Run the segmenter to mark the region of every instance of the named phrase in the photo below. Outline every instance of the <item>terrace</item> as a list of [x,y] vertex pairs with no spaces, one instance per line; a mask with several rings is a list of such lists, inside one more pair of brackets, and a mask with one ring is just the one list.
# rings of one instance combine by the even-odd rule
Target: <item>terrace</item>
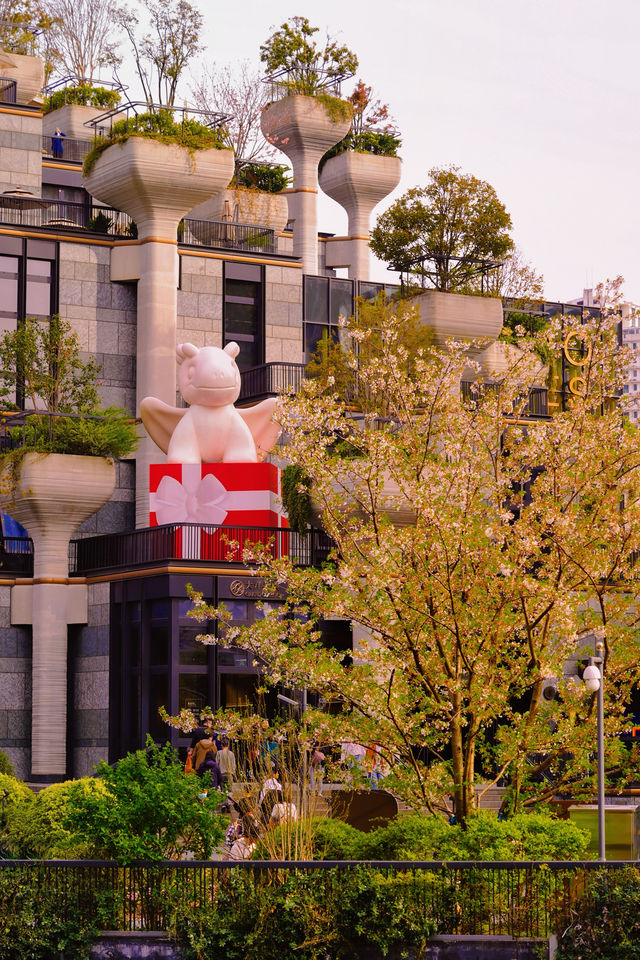
[[[137,235],[136,227],[130,216],[121,211],[89,201],[85,203],[44,199],[32,195],[24,191],[13,190],[0,195],[0,224],[5,224],[42,229],[51,229],[98,234],[114,238],[131,239]],[[226,221],[191,220],[185,219],[178,225],[177,240],[183,245],[277,256],[277,240],[274,231],[265,226]]]

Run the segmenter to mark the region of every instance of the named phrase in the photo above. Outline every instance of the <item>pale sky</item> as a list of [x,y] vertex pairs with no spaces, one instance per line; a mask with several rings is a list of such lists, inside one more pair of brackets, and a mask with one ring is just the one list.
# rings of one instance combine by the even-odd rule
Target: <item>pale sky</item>
[[[640,303],[640,266],[635,231],[640,212],[638,90],[640,84],[637,48],[640,36],[640,3],[636,0],[453,0],[387,0],[326,0],[322,3],[249,0],[226,4],[192,0],[205,14],[207,50],[202,62],[230,63],[246,59],[259,68],[259,46],[288,16],[303,15],[355,51],[360,60],[359,75],[391,109],[402,135],[403,174],[399,188],[375,210],[372,224],[386,205],[410,187],[425,184],[430,167],[454,164],[492,184],[512,216],[514,241],[544,278],[546,299],[570,300],[600,280],[622,273],[626,298]],[[318,228],[338,234],[346,232],[346,215],[340,206],[321,194]],[[394,279],[383,264],[374,264],[374,280]],[[180,95],[188,96],[188,82]]]

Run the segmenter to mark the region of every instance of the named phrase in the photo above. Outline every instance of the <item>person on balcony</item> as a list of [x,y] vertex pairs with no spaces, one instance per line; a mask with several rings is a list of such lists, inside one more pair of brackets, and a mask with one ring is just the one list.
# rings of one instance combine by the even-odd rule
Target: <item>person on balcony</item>
[[63,139],[67,135],[58,128],[57,126],[51,138],[52,148],[52,154],[55,159],[62,159],[63,155]]

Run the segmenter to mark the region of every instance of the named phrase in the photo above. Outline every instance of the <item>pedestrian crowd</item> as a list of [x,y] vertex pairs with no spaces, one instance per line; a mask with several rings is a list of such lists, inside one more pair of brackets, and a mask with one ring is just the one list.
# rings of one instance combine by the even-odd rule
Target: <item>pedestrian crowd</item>
[[[263,757],[250,751],[247,775],[249,780],[255,779],[257,761],[262,760],[265,775],[256,798],[255,792],[233,803],[229,792],[227,802],[230,812],[236,815],[232,820],[225,839],[224,859],[239,860],[250,859],[260,838],[266,831],[298,819],[298,812],[289,790],[285,790],[275,761],[270,758],[275,755],[269,745],[264,747]],[[193,773],[202,778],[209,773],[211,789],[230,788],[237,778],[237,761],[226,736],[219,737],[216,733],[199,726],[193,733],[184,772]],[[314,749],[316,767],[324,756]]]

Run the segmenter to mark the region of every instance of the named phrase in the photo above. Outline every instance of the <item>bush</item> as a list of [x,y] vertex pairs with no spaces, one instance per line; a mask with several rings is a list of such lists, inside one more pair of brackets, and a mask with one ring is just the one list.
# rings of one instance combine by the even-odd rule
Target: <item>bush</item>
[[92,939],[96,931],[91,928],[84,917],[78,902],[79,892],[52,888],[42,877],[40,883],[25,884],[19,871],[10,867],[0,870],[0,960],[51,960],[60,956],[67,960],[87,960]]
[[180,123],[175,122],[170,111],[161,110],[154,113],[142,114],[118,121],[114,123],[110,135],[99,140],[95,147],[84,157],[83,174],[88,175],[102,153],[109,147],[116,143],[124,143],[132,136],[147,138],[168,144],[176,144],[187,147],[191,151],[214,148],[226,150],[227,146],[220,131],[206,126],[189,117]]
[[101,211],[87,221],[87,229],[91,232],[102,234],[108,234],[113,224],[113,220]]
[[593,878],[584,896],[573,908],[574,920],[562,935],[556,955],[556,960],[640,960],[640,878],[636,867],[630,866],[624,870],[608,871],[604,870]]
[[93,856],[93,845],[84,839],[80,840],[65,825],[72,798],[79,791],[95,790],[95,779],[88,777],[80,780],[72,780],[50,785],[35,795],[31,802],[20,802],[11,813],[7,825],[7,843],[13,855],[22,859],[72,859]]
[[252,162],[241,167],[235,176],[236,186],[251,188],[276,194],[285,189],[289,183],[288,168],[283,165],[264,164]]
[[67,418],[63,416],[54,418],[33,416],[28,417],[24,427],[16,427],[9,430],[9,435],[20,444],[20,449],[7,455],[8,459],[18,451],[21,455],[28,452],[55,453],[117,458],[125,456],[137,447],[137,434],[135,424],[128,412],[120,408],[110,407],[95,413],[91,416]]
[[264,876],[257,879],[244,870],[233,870],[220,875],[218,888],[204,910],[182,903],[174,912],[173,933],[186,960],[199,960],[204,957],[222,956],[229,960],[277,960],[294,956],[300,960],[324,960],[328,955],[339,960],[360,956],[370,947],[386,955],[393,947],[419,951],[435,930],[425,911],[413,909],[420,898],[419,884],[431,882],[403,876],[386,876],[361,867],[352,870],[323,873],[276,873],[267,880]]
[[227,819],[218,813],[223,794],[213,789],[203,798],[203,780],[185,774],[177,754],[169,744],[158,748],[148,735],[146,749],[127,754],[113,767],[101,761],[97,768],[98,778],[93,781],[94,789],[73,791],[65,818],[65,825],[77,842],[91,846],[98,855],[128,863],[132,860],[157,860],[179,858],[188,850],[199,858],[209,858],[213,850],[224,836]]
[[393,133],[365,130],[360,133],[356,134],[351,131],[339,142],[330,149],[322,158],[319,165],[320,171],[327,160],[344,152],[351,151],[389,157],[397,157],[402,142],[400,138]]
[[506,820],[499,820],[492,812],[482,811],[469,820],[464,829],[459,825],[449,825],[441,817],[415,814],[399,816],[386,825],[366,834],[339,821],[327,820],[319,823],[313,847],[319,859],[406,860],[576,860],[585,857],[589,840],[589,835],[570,821],[557,819],[546,814],[520,814]]
[[12,764],[7,755],[4,751],[0,750],[0,774],[3,774],[12,778],[15,778],[15,772]]
[[101,87],[95,87],[85,84],[57,90],[45,97],[43,110],[45,114],[61,108],[67,104],[83,105],[101,108],[105,110],[113,108],[120,103],[121,97],[118,91]]

